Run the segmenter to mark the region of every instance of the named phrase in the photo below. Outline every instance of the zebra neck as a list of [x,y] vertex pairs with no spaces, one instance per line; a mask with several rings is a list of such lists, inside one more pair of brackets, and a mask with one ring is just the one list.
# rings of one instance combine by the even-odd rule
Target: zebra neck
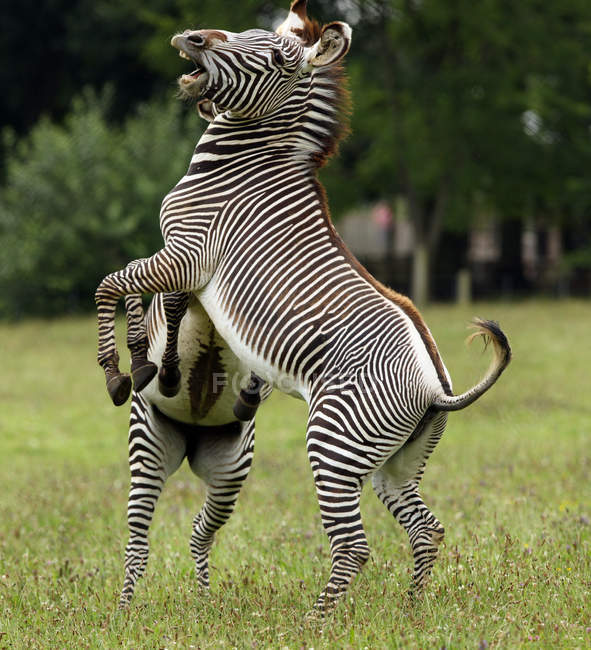
[[193,163],[217,161],[223,165],[230,159],[262,153],[267,153],[301,162],[315,168],[321,167],[334,152],[340,139],[347,129],[348,95],[345,78],[339,67],[327,71],[321,70],[301,79],[288,100],[271,113],[261,117],[246,118],[228,112],[220,114],[209,126],[197,145],[193,159]]

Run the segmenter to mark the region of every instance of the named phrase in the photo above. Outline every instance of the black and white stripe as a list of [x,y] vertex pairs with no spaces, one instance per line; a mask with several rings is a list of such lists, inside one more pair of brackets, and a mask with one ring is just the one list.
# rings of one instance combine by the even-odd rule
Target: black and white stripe
[[[160,220],[166,246],[156,254],[105,278],[96,293],[99,316],[99,361],[112,381],[119,377],[113,330],[115,304],[122,295],[148,293],[175,294],[170,311],[188,294],[204,308],[223,352],[270,384],[308,400],[310,409],[307,444],[323,522],[330,542],[332,565],[330,579],[315,605],[323,611],[334,605],[370,554],[358,511],[362,485],[371,477],[377,495],[408,532],[415,559],[414,587],[420,588],[429,574],[444,530],[417,493],[426,460],[443,432],[447,411],[465,407],[494,383],[509,361],[510,351],[506,338],[494,323],[478,321],[477,333],[493,340],[495,363],[483,381],[463,395],[452,397],[449,377],[428,329],[410,301],[378,284],[353,258],[332,226],[322,188],[316,178],[317,169],[333,151],[344,128],[342,116],[346,109],[346,92],[339,62],[350,46],[350,29],[342,23],[332,23],[321,30],[307,18],[303,0],[294,0],[290,16],[277,34],[255,30],[241,34],[208,30],[177,35],[172,41],[198,68],[180,80],[183,93],[212,103],[219,112],[197,145],[186,175],[163,201]],[[168,406],[150,386],[139,397],[136,392],[131,431],[142,437],[145,431],[170,431],[170,421],[161,421]],[[206,559],[213,528],[228,516],[218,503],[197,518],[192,546],[202,583],[206,584]],[[228,454],[238,488],[250,465],[252,425],[233,423],[242,431]],[[177,462],[182,445],[175,429],[172,459],[164,463],[152,460],[139,476],[152,472],[155,483]],[[134,549],[132,566],[141,567],[146,553]],[[150,515],[157,488],[152,487],[144,511]],[[151,363],[159,362],[156,346],[151,343]],[[175,331],[170,332],[167,349],[175,347]],[[179,360],[192,353],[182,351],[182,320]],[[154,454],[154,446],[144,445],[147,454]]]

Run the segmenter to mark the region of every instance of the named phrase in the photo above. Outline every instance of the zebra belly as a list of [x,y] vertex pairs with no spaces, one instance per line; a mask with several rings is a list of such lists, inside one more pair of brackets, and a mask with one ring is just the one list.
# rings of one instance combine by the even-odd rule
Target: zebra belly
[[[249,368],[240,362],[216,330],[210,318],[196,299],[192,301],[181,323],[178,340],[179,366],[182,375],[180,392],[174,397],[168,398],[163,396],[158,389],[158,381],[156,377],[141,394],[167,416],[182,422],[204,426],[216,426],[236,421],[232,410],[240,388],[240,381],[249,377]],[[166,343],[166,322],[158,322],[155,328],[155,334],[150,341],[149,359],[160,366]]]
[[[409,382],[397,388],[388,381],[390,392],[385,398],[392,403],[394,410],[403,409],[409,393],[422,396],[416,400],[422,402],[417,415],[417,422],[433,400],[441,391],[441,384],[432,360],[416,328],[406,313],[395,305],[384,299],[393,315],[391,327],[385,329],[389,337],[384,337],[385,346],[374,350],[365,357],[354,362],[352,367],[340,364],[338,369],[325,367],[324,371],[331,377],[336,369],[341,374],[353,374],[367,366],[367,375],[372,376],[372,365],[381,359],[399,355]],[[210,317],[219,333],[227,342],[236,356],[248,367],[267,382],[285,393],[310,401],[309,387],[304,382],[301,377],[295,376],[257,352],[242,336],[236,324],[240,320],[229,314],[223,309],[219,294],[216,275],[210,282],[196,294]],[[334,339],[339,338],[339,347],[347,347],[347,322],[342,322],[339,327],[345,332],[343,336],[333,333]],[[268,323],[283,319],[283,313],[265,314]],[[369,329],[366,333],[368,343],[374,340],[376,332]],[[309,306],[303,295],[300,308],[305,311]]]

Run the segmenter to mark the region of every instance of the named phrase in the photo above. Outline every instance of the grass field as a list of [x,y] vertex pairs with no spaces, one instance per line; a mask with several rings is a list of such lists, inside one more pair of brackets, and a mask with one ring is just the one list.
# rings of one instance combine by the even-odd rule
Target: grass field
[[591,302],[537,302],[481,304],[468,308],[436,306],[424,311],[459,393],[477,380],[489,363],[480,346],[464,348],[465,326],[473,314],[499,319],[514,348],[514,361],[494,388],[468,410],[451,415],[446,434],[430,460],[422,487],[423,498],[446,527],[446,539],[423,600],[412,605],[403,598],[410,581],[411,559],[406,536],[367,487],[361,504],[372,557],[334,616],[321,625],[303,621],[328,576],[328,546],[320,521],[304,444],[305,404],[278,394],[259,411],[254,466],[230,523],[219,533],[212,555],[212,592],[207,599],[197,592],[188,548],[191,520],[203,501],[203,485],[184,467],[170,480],[153,521],[150,563],[129,612],[116,611],[126,539],[125,511],[127,495],[126,429],[127,409],[111,407],[95,360],[95,321],[89,318],[0,326],[0,648],[475,648],[500,647],[591,648],[591,349],[589,344]]

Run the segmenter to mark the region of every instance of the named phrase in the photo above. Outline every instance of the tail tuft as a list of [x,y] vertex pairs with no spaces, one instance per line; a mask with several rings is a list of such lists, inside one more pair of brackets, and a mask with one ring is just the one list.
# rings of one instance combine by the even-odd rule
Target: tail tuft
[[433,407],[443,411],[451,411],[463,409],[477,399],[493,385],[508,365],[511,359],[511,349],[507,338],[497,322],[483,319],[475,318],[472,323],[474,331],[467,340],[468,345],[477,337],[483,337],[485,344],[485,348],[492,343],[494,351],[492,362],[484,378],[476,385],[461,395],[455,396],[449,396],[442,394],[434,400]]
[[491,342],[495,349],[495,356],[499,356],[504,365],[503,369],[510,363],[512,352],[507,337],[501,329],[498,322],[479,318],[474,318],[472,322],[471,326],[475,331],[467,338],[467,345],[471,344],[473,340],[479,337],[483,337],[485,344],[485,350]]

